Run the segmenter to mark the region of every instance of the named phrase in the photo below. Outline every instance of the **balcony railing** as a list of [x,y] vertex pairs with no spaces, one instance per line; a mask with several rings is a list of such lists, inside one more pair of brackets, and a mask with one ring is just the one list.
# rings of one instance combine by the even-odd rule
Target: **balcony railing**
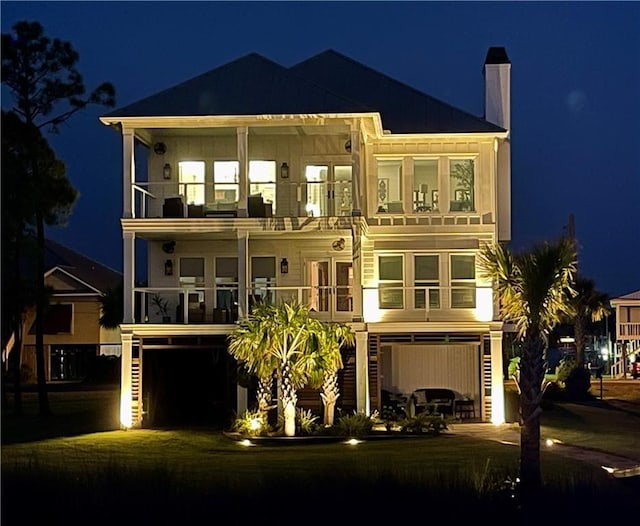
[[[133,193],[133,217],[141,218],[162,217],[178,218],[183,217],[208,217],[213,218],[236,217],[238,209],[238,188],[218,190],[210,183],[182,183],[159,181],[151,182],[137,182],[132,185]],[[350,216],[352,211],[352,203],[349,183],[299,183],[278,181],[277,183],[263,184],[264,194],[248,194],[247,203],[248,217],[311,217]]]
[[618,324],[617,340],[640,340],[640,322],[620,322]]
[[[402,321],[402,316],[411,321],[429,321],[431,313],[447,311],[473,312],[477,320],[490,322],[493,318],[492,288],[488,287],[430,287],[426,286],[396,287],[383,285],[378,287],[363,287],[363,316],[365,322]],[[237,284],[225,284],[212,287],[188,288],[135,288],[134,323],[211,324],[233,324],[243,315],[239,308]],[[350,321],[354,314],[354,291],[352,287],[339,285],[321,286],[275,286],[255,285],[247,290],[246,304],[249,312],[260,302],[275,304],[284,301],[294,300],[309,307],[314,316],[331,321]],[[166,309],[160,309],[158,305],[164,305]]]

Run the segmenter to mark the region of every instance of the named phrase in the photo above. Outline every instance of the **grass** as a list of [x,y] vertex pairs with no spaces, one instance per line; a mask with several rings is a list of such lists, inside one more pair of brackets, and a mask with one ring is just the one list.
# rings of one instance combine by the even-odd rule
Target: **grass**
[[[544,506],[522,508],[512,483],[518,472],[519,448],[457,435],[372,441],[353,446],[341,443],[304,445],[243,447],[222,435],[221,430],[208,428],[122,431],[117,428],[117,392],[50,393],[54,416],[42,423],[35,415],[35,397],[25,396],[25,417],[17,418],[3,413],[2,440],[2,524],[46,522],[50,524],[161,523],[194,521],[201,516],[213,521],[230,512],[239,520],[247,513],[260,522],[281,521],[287,505],[292,521],[311,523],[359,519],[371,521],[398,519],[419,509],[426,519],[443,511],[450,520],[489,518],[511,524],[539,518],[539,513],[553,509],[553,520],[564,519],[610,517],[610,504],[594,510],[594,503],[629,502],[637,488],[632,481],[612,478],[599,468],[542,451],[542,469],[545,485]],[[611,450],[637,447],[637,421],[603,402],[588,404],[555,404],[543,414],[543,434],[552,433],[563,441],[590,440]]]

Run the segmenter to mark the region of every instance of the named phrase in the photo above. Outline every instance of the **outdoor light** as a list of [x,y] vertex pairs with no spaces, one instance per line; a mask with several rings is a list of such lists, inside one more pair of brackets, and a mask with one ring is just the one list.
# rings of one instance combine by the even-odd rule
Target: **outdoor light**
[[288,262],[287,258],[282,258],[281,262],[280,263],[280,272],[283,274],[287,274],[288,272]]
[[171,166],[169,163],[165,163],[163,169],[163,176],[165,180],[171,179]]
[[608,354],[608,348],[604,346],[601,349],[601,355],[603,360],[607,360]]
[[288,162],[283,162],[280,169],[281,178],[285,179],[289,178],[289,167],[287,163]]
[[354,438],[348,439],[345,443],[349,445],[358,445],[361,441],[358,440]]
[[173,275],[173,264],[172,260],[168,259],[165,261],[164,268],[164,275],[169,276]]

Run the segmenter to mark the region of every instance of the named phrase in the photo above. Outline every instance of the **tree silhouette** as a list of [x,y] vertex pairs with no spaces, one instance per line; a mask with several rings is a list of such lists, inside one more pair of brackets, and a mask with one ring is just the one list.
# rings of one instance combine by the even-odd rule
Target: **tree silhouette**
[[21,135],[24,158],[24,170],[21,174],[25,184],[24,188],[33,201],[33,222],[28,222],[35,227],[37,250],[35,277],[36,283],[36,353],[39,407],[41,416],[48,415],[50,410],[46,387],[43,335],[43,321],[46,302],[44,271],[45,224],[52,225],[62,224],[77,195],[66,177],[64,165],[57,160],[40,131],[45,128],[54,132],[75,113],[93,104],[111,106],[115,105],[115,88],[109,83],[104,83],[87,95],[82,77],[76,67],[79,56],[70,43],[57,38],[51,39],[45,35],[42,25],[37,22],[21,21],[14,25],[11,33],[3,33],[1,37],[1,66],[2,82],[9,90],[13,99],[12,113],[19,118],[25,126]]

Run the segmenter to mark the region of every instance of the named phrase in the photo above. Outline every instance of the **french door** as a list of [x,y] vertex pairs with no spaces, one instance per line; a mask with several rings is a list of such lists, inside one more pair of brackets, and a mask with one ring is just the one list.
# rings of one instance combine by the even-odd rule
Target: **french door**
[[307,261],[308,302],[312,310],[320,314],[321,319],[350,319],[353,308],[353,273],[352,262],[346,259],[330,258],[312,259]]

